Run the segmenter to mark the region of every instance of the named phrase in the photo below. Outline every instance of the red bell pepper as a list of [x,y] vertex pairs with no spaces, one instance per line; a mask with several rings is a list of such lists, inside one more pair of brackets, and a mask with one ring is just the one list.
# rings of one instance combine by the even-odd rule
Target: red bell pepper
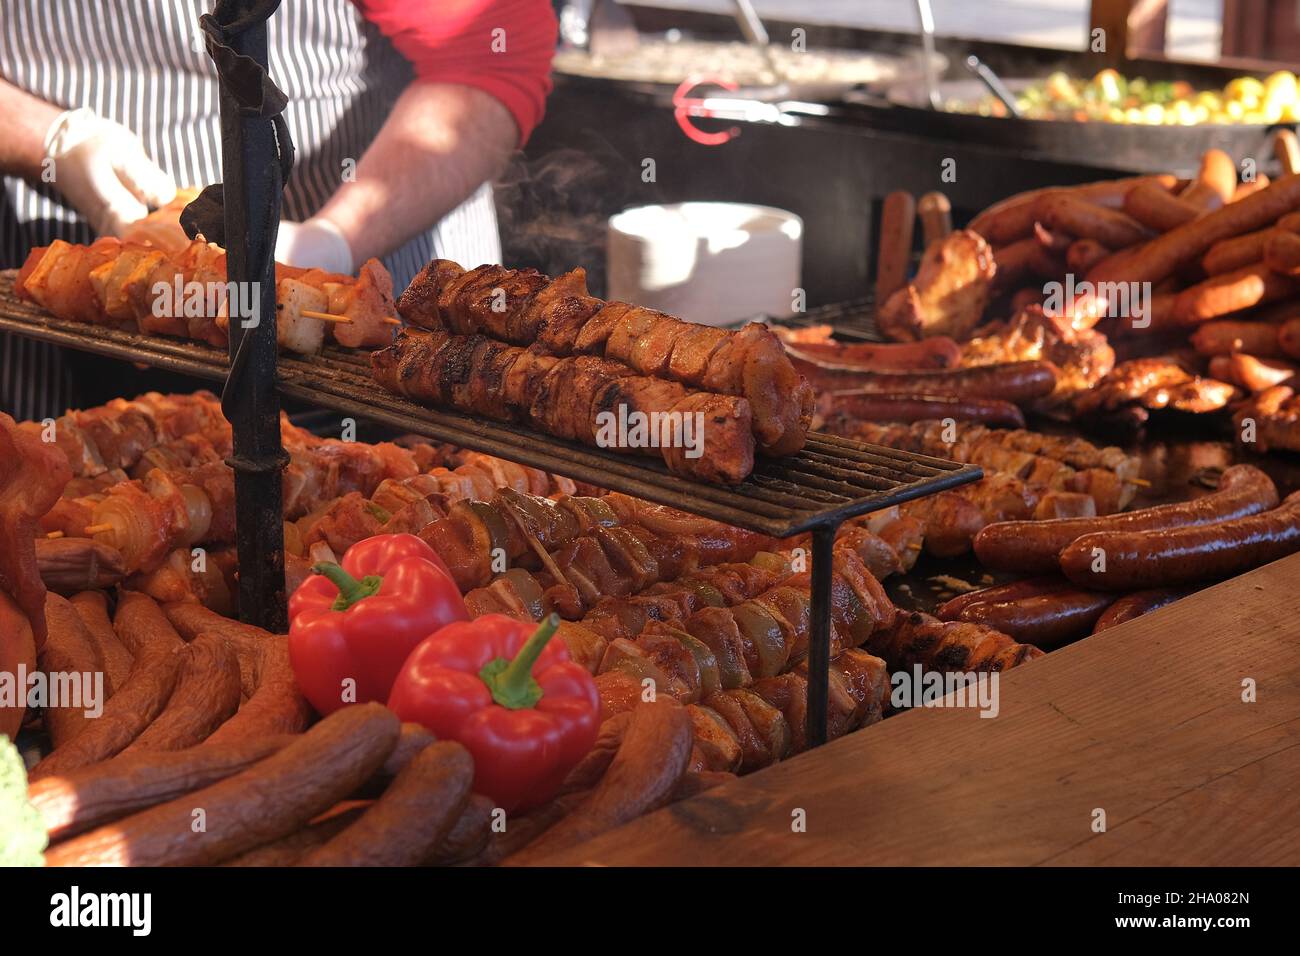
[[350,703],[385,701],[406,658],[419,642],[445,625],[469,618],[462,597],[439,555],[422,540],[411,534],[390,534],[367,538],[349,548],[340,564],[324,563],[312,567],[316,573],[300,585],[289,601],[290,629],[288,644],[291,664],[302,693],[319,713],[328,714]]
[[560,621],[554,614],[539,627],[499,614],[488,614],[467,622],[450,624],[421,643],[410,656],[395,683],[387,705],[403,720],[421,723],[441,739],[457,740],[471,752],[475,763],[475,791],[487,795],[508,812],[536,806],[553,796],[570,770],[589,752],[595,741],[599,722],[599,695],[592,675],[571,659],[563,641],[550,642]]

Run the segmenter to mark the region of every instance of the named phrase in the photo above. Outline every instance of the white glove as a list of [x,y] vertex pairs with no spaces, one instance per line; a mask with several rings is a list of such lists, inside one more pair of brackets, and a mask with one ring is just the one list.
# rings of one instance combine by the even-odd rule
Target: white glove
[[98,235],[120,235],[127,226],[148,214],[150,206],[163,206],[175,197],[176,187],[171,177],[149,158],[140,139],[128,128],[99,116],[89,108],[65,111],[53,121],[44,138],[45,159],[53,161],[53,183],[67,201],[84,216]]
[[352,251],[348,242],[336,225],[327,219],[316,217],[302,223],[282,222],[279,225],[274,259],[282,264],[304,268],[318,268],[328,272],[350,275],[354,270]]

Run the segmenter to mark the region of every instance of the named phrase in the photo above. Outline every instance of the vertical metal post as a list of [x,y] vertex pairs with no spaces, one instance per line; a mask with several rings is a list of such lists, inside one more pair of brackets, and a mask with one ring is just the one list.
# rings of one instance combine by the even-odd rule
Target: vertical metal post
[[[257,323],[239,321],[232,308],[229,339],[231,373],[222,396],[223,409],[233,428],[234,454],[229,463],[235,471],[235,502],[238,515],[239,607],[242,620],[279,633],[287,629],[283,542],[283,515],[281,473],[286,462],[280,436],[280,400],[275,385],[277,352],[274,247],[280,214],[282,182],[272,118],[248,115],[223,82],[220,102],[223,134],[223,191],[228,280],[244,295],[257,303]],[[267,26],[264,20],[250,24],[229,39],[231,48],[266,69],[268,61]]]
[[833,546],[838,524],[815,527],[812,532],[811,600],[812,629],[808,661],[808,691],[806,736],[809,748],[821,746],[827,739],[829,683],[832,567]]

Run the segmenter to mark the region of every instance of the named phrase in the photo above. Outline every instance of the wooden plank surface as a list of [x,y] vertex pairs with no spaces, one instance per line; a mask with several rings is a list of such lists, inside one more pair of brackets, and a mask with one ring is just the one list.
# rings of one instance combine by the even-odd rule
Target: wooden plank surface
[[[998,717],[981,719],[973,709],[917,709],[644,818],[546,861],[555,864],[640,865],[1300,865],[1300,555],[1294,555],[1002,675]],[[1257,702],[1243,703],[1243,680],[1255,681]],[[1092,832],[1096,809],[1106,812],[1106,832]],[[800,809],[806,814],[806,832],[794,832],[791,821]]]

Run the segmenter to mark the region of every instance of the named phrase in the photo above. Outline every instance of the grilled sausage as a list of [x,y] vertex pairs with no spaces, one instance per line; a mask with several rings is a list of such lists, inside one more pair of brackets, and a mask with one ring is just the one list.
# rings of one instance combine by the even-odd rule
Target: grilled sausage
[[1262,261],[1234,271],[1211,277],[1182,291],[1177,297],[1174,306],[1175,319],[1184,324],[1194,324],[1294,296],[1300,289],[1300,281],[1274,271]]
[[67,743],[56,748],[33,768],[29,778],[35,780],[54,773],[62,773],[104,760],[120,752],[132,742],[165,707],[177,682],[183,661],[183,645],[171,647],[162,641],[143,645],[136,657],[129,677],[107,702],[98,718],[87,723],[81,731]]
[[234,651],[222,637],[204,633],[183,648],[184,661],[174,691],[163,712],[121,753],[128,754],[149,751],[167,751],[184,749],[201,743],[237,711],[240,700],[239,670]]
[[904,191],[894,191],[884,199],[880,228],[880,237],[875,286],[875,301],[879,305],[887,301],[891,294],[906,284],[911,259],[916,212],[916,204],[912,195]]
[[1173,195],[1167,190],[1155,184],[1142,184],[1131,189],[1125,197],[1123,208],[1125,213],[1141,225],[1158,232],[1165,232],[1196,219],[1204,211],[1181,198]]
[[1099,206],[1067,193],[1045,197],[1039,204],[1040,216],[1053,229],[1064,231],[1077,238],[1091,238],[1113,249],[1124,248],[1144,241],[1153,235],[1150,230],[1124,212]]
[[796,362],[812,382],[823,391],[856,391],[861,393],[939,395],[967,398],[999,399],[1019,404],[1049,395],[1055,389],[1056,369],[1049,362],[1027,361],[940,371],[857,373],[828,372]]
[[415,866],[429,858],[448,835],[466,807],[474,778],[474,761],[462,744],[444,740],[424,747],[401,771],[379,799],[354,823],[326,843],[305,856],[298,865],[311,866]]
[[1237,188],[1237,172],[1235,164],[1230,156],[1221,149],[1209,149],[1203,155],[1197,178],[1178,196],[1179,200],[1197,209],[1209,211],[1216,209],[1230,202]]
[[31,784],[27,799],[38,811],[52,841],[60,840],[146,807],[175,798],[240,772],[286,745],[293,738],[281,735],[227,745],[196,748],[179,751],[121,755],[107,762],[45,777]]
[[1173,603],[1189,593],[1186,589],[1170,589],[1166,588],[1140,591],[1125,595],[1117,599],[1098,619],[1092,630],[1095,634]]
[[[87,711],[93,709],[91,698],[95,693],[96,675],[103,674],[103,664],[80,618],[67,600],[52,592],[46,592],[45,613],[47,624],[47,639],[38,656],[39,667],[53,680],[62,675],[61,683],[69,689],[79,686],[81,691],[76,700],[49,701],[43,710],[44,724],[55,748],[70,741],[85,727],[88,720]],[[101,677],[98,682],[101,695],[106,692]],[[105,700],[100,699],[94,703],[102,707]]]
[[1161,530],[1233,520],[1273,508],[1278,502],[1277,488],[1265,473],[1251,465],[1236,465],[1224,471],[1216,491],[1191,501],[1165,505],[1095,518],[1001,522],[988,525],[974,537],[974,549],[981,562],[990,568],[1040,573],[1056,570],[1062,550],[1084,536],[1099,532],[1128,532],[1143,534]]
[[670,799],[687,767],[692,744],[691,721],[684,707],[662,704],[634,709],[619,750],[601,781],[577,808],[525,849],[504,861],[508,865],[526,865],[547,855],[581,843],[664,804]]
[[[376,702],[341,709],[327,717],[301,737],[239,774],[59,844],[46,853],[46,866],[71,865],[210,865],[291,833],[356,789],[380,767],[396,743],[400,725],[396,716]],[[204,828],[194,828],[200,809]]]
[[1018,406],[1004,400],[977,398],[960,399],[947,396],[861,392],[832,392],[820,394],[818,401],[818,413],[823,419],[840,414],[867,421],[915,422],[925,420],[941,420],[950,418],[956,421],[977,422],[995,427],[1024,428],[1024,416]]
[[1216,276],[1231,272],[1264,260],[1268,242],[1277,229],[1270,225],[1270,227],[1219,241],[1209,248],[1201,260],[1202,268],[1208,276]]
[[1277,357],[1284,354],[1280,341],[1279,327],[1273,323],[1252,321],[1226,320],[1216,320],[1199,325],[1190,337],[1191,343],[1198,353],[1204,355],[1226,355],[1239,351],[1262,357]]
[[995,629],[1022,643],[1031,644],[1042,649],[1052,649],[1088,634],[1100,616],[1115,601],[1114,594],[1073,589],[1053,593],[1036,595],[1010,601],[972,604],[960,613],[961,620]]
[[[1300,550],[1300,491],[1291,495],[1276,509],[1219,523],[1167,529],[1158,532],[1110,531],[1085,534],[1062,551],[1060,560],[1064,574],[1080,586],[1108,590],[1167,587],[1221,579],[1233,576]],[[1093,566],[1104,556],[1104,571]]]
[[87,635],[96,648],[104,667],[106,691],[110,697],[123,685],[130,673],[133,662],[133,655],[123,644],[113,628],[108,612],[107,598],[102,591],[84,591],[71,597],[70,602],[85,626]]

